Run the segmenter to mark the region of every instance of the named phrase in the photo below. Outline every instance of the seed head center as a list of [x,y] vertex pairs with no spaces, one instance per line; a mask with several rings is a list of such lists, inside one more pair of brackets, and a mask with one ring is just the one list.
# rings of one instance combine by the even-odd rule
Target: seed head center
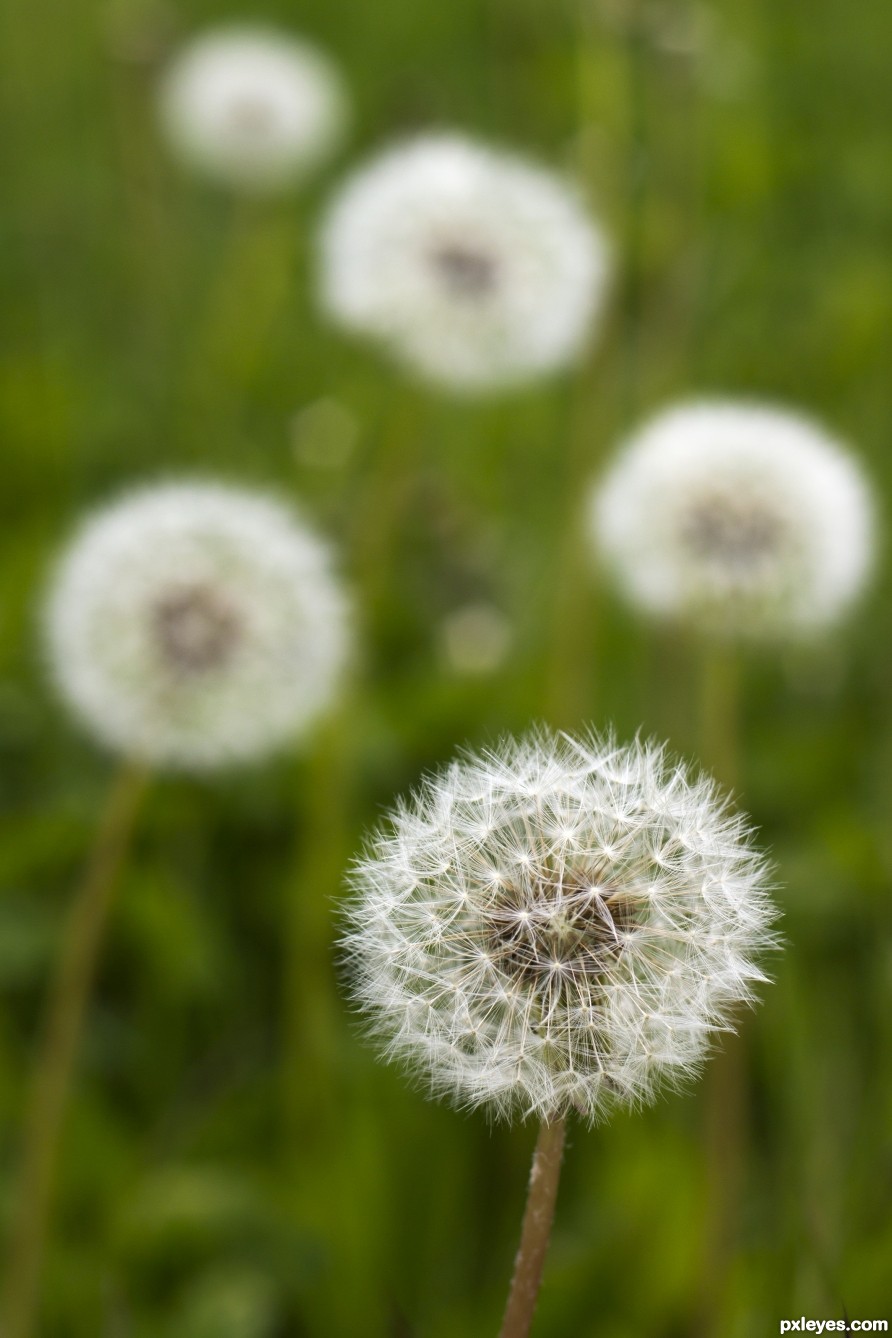
[[691,553],[698,558],[716,560],[727,566],[746,567],[772,556],[777,552],[782,536],[782,528],[778,518],[764,505],[730,496],[699,499],[688,511],[682,526],[683,537]]
[[489,296],[494,289],[498,275],[498,267],[495,257],[478,247],[458,242],[445,242],[433,248],[430,254],[431,263],[439,279],[450,294],[459,298],[477,299]]
[[269,103],[260,96],[244,94],[232,102],[228,110],[227,120],[231,130],[250,139],[261,136],[271,129],[274,120]]
[[198,675],[223,666],[230,658],[238,641],[239,625],[235,610],[219,593],[202,584],[190,588],[177,590],[164,596],[156,603],[153,612],[156,641],[169,668],[179,675]]
[[560,887],[545,887],[540,898],[510,886],[503,889],[503,896],[491,912],[488,948],[498,967],[515,982],[536,989],[557,971],[576,978],[599,979],[622,952],[624,933],[637,922],[635,902],[618,889],[598,884],[595,880],[581,877],[564,881]]

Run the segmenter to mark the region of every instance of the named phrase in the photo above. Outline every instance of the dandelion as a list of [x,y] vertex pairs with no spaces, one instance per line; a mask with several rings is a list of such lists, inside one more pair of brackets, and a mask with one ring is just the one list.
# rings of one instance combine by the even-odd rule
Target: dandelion
[[763,977],[751,956],[763,943],[770,913],[764,889],[764,864],[750,849],[742,820],[728,816],[710,783],[667,763],[662,749],[643,744],[624,748],[593,736],[580,741],[541,734],[505,744],[493,753],[467,758],[423,782],[413,802],[400,806],[358,865],[347,946],[357,972],[357,995],[389,1055],[424,1073],[434,1091],[467,1106],[485,1105],[496,1115],[552,1119],[575,1110],[591,1122],[618,1105],[633,1106],[652,1099],[661,1083],[686,1076],[704,1059],[710,1034]]
[[641,1105],[699,1070],[715,1032],[729,1028],[735,1004],[751,1001],[763,975],[756,957],[772,940],[764,860],[752,847],[746,822],[728,812],[712,783],[668,761],[663,749],[644,742],[622,747],[608,737],[571,738],[539,732],[479,756],[469,755],[427,779],[376,834],[355,869],[345,950],[355,974],[354,993],[386,1055],[421,1076],[431,1091],[468,1107],[485,1106],[495,1117],[534,1117],[543,1122],[522,1242],[503,1335],[528,1331],[556,1192],[565,1117],[573,1111],[591,1123],[617,1108]]
[[768,407],[728,402],[704,402],[678,406],[657,416],[627,444],[605,479],[597,484],[591,502],[592,539],[630,601],[654,615],[688,621],[709,632],[744,638],[780,639],[815,634],[841,618],[864,586],[872,562],[874,522],[870,490],[855,459],[809,419]]
[[546,170],[452,134],[420,138],[387,151],[348,180],[330,211],[322,236],[322,300],[331,317],[346,327],[382,341],[400,361],[429,380],[456,390],[476,391],[507,386],[562,368],[577,358],[603,302],[607,269],[606,243],[571,186]]
[[164,75],[159,92],[159,108],[162,125],[174,150],[188,165],[230,186],[258,193],[276,191],[305,176],[336,148],[345,128],[347,99],[341,78],[326,56],[312,46],[285,34],[261,28],[235,26],[216,29],[197,38],[175,57]]
[[[682,404],[660,414],[634,435],[590,497],[590,531],[594,547],[631,603],[652,616],[686,625],[699,633],[683,692],[695,691],[703,760],[726,786],[739,785],[740,722],[745,644],[812,640],[843,618],[864,586],[873,560],[874,520],[870,489],[855,459],[816,424],[797,414],[758,404],[707,401]],[[706,1180],[707,1197],[703,1310],[712,1309],[726,1286],[731,1249],[716,1250],[715,1241],[734,1243],[739,1217],[739,1185],[743,1183],[747,1115],[739,1098],[746,1085],[746,1048],[740,1043],[725,1050],[711,1070],[705,1100],[704,1146],[709,1150]]]
[[157,766],[203,770],[259,757],[304,731],[331,700],[347,651],[345,604],[325,547],[297,516],[276,500],[218,483],[171,483],[141,490],[91,518],[61,560],[49,598],[46,619],[50,663],[62,694],[92,732],[109,747]]
[[51,990],[45,1035],[37,1057],[5,1293],[5,1338],[30,1338],[34,1330],[57,1152],[90,992],[108,913],[145,790],[149,765],[201,770],[257,758],[305,729],[329,702],[347,651],[345,600],[333,576],[326,548],[287,507],[267,497],[210,482],[161,485],[133,494],[90,519],[61,560],[48,597],[46,625],[50,664],[64,697],[96,736],[126,757],[101,816],[95,843],[70,913]]

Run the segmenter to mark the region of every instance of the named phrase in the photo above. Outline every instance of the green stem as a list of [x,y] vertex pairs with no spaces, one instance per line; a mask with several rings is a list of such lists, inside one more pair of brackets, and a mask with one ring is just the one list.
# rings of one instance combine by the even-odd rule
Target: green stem
[[251,200],[233,201],[229,228],[203,308],[193,328],[179,388],[180,420],[179,429],[185,449],[193,448],[194,441],[205,443],[219,453],[219,435],[230,433],[244,402],[250,395],[269,350],[271,331],[289,303],[295,287],[294,272],[300,235],[294,218],[283,208]]
[[283,1093],[287,1146],[296,1156],[309,1143],[318,1146],[321,1131],[332,1132],[338,1109],[333,1088],[332,1062],[339,1049],[337,1037],[339,1007],[332,965],[333,903],[340,887],[345,860],[347,795],[350,783],[348,712],[346,706],[322,730],[311,755],[303,764],[303,795],[300,846],[288,887],[284,921],[284,960]]
[[[627,281],[618,318],[618,340],[610,341],[601,336],[599,347],[609,348],[611,341],[622,345],[617,365],[595,377],[599,349],[583,363],[571,400],[562,515],[559,522],[558,550],[549,595],[554,614],[549,633],[550,653],[545,673],[544,696],[548,717],[553,723],[574,728],[582,715],[591,717],[598,686],[595,680],[599,616],[599,578],[590,557],[580,503],[599,467],[599,444],[618,427],[636,417],[641,386],[642,255],[647,203],[644,162],[649,130],[646,115],[646,51],[637,3],[623,23],[624,64],[626,76],[624,161],[627,165],[623,214],[623,254]],[[588,128],[602,121],[603,91],[597,63],[593,11],[583,0],[580,8],[577,71],[578,112],[581,135],[580,167],[587,193],[596,201],[598,185],[586,140]],[[618,390],[611,408],[607,387],[612,384]]]
[[625,29],[628,112],[626,163],[626,193],[624,239],[624,262],[627,278],[624,297],[623,364],[623,419],[631,422],[638,414],[642,377],[641,339],[643,327],[645,231],[646,227],[648,126],[646,105],[647,77],[647,44],[640,5],[632,5]]
[[426,430],[426,401],[424,391],[405,385],[393,407],[387,406],[387,426],[364,478],[362,494],[355,499],[351,528],[352,561],[367,618],[376,620],[385,612],[392,597],[393,575],[399,555],[402,532],[407,523],[407,511],[415,499],[423,464],[423,436]]
[[520,1243],[517,1255],[507,1304],[499,1338],[527,1338],[532,1324],[553,1223],[565,1141],[566,1125],[563,1119],[542,1123],[534,1153]]
[[582,390],[569,430],[569,444],[563,505],[564,513],[559,522],[558,548],[549,595],[553,615],[548,642],[550,649],[545,671],[544,697],[548,718],[557,727],[575,728],[581,716],[591,717],[597,689],[595,678],[598,611],[597,575],[590,558],[579,505],[596,464],[591,427],[593,416],[588,411],[588,399]]
[[[702,1279],[702,1332],[719,1333],[722,1322],[721,1308],[734,1255],[741,1203],[747,1144],[747,1072],[745,1039],[738,1035],[728,1036],[710,1064],[704,1090],[704,1141],[706,1164],[706,1201]],[[734,647],[718,646],[709,648],[704,657],[701,702],[701,755],[705,765],[727,790],[738,785],[740,663]]]
[[735,1251],[740,1215],[748,1127],[746,1049],[742,1035],[730,1035],[711,1062],[705,1085],[704,1142],[706,1166],[706,1208],[702,1259],[702,1333],[719,1335],[725,1332],[722,1308]]
[[703,655],[700,706],[700,754],[704,765],[725,789],[734,790],[738,783],[738,750],[740,667],[735,648],[719,645],[707,648]]
[[166,382],[170,364],[170,335],[173,321],[170,222],[164,191],[162,157],[155,116],[155,92],[159,69],[165,54],[165,24],[159,13],[127,8],[110,24],[109,55],[111,68],[112,124],[118,140],[119,168],[126,228],[140,332],[145,343],[140,360],[147,383],[154,388]]
[[25,1131],[22,1165],[11,1240],[5,1295],[3,1338],[29,1338],[35,1330],[39,1297],[39,1279],[50,1217],[55,1167],[66,1107],[73,1079],[86,1010],[113,893],[119,877],[146,782],[145,774],[135,766],[125,766],[120,772],[108,798],[82,884],[73,902],[50,996],[42,1045],[38,1056]]

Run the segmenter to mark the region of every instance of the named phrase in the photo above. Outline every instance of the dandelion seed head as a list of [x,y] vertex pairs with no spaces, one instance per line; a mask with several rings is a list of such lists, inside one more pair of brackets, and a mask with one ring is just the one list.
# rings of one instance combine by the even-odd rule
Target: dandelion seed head
[[249,760],[280,746],[309,726],[333,696],[348,650],[346,605],[324,545],[292,510],[270,497],[214,483],[194,482],[158,485],[130,495],[90,517],[60,559],[48,596],[45,619],[49,661],[62,695],[95,736],[110,747],[158,766],[199,770]]
[[591,531],[594,544],[630,601],[654,615],[688,621],[709,632],[752,639],[778,639],[812,634],[838,620],[861,591],[871,568],[875,527],[870,490],[854,458],[815,424],[797,414],[763,406],[720,401],[681,405],[657,416],[630,440],[591,497]]
[[555,174],[457,136],[426,136],[387,151],[348,180],[331,209],[322,234],[322,301],[331,316],[346,327],[382,341],[400,361],[431,381],[456,390],[477,391],[511,385],[567,365],[578,355],[602,305],[607,271],[606,244],[571,187]]
[[326,56],[308,44],[274,30],[246,27],[225,27],[201,35],[175,56],[162,81],[158,97],[161,122],[174,149],[188,165],[230,186],[258,193],[278,190],[301,178],[336,148],[345,128],[347,100],[341,78]]
[[620,746],[610,737],[573,738],[540,732],[464,759],[425,779],[409,802],[400,803],[355,866],[345,946],[356,998],[386,1055],[422,1077],[433,1092],[467,1106],[485,1105],[495,1116],[552,1118],[574,1109],[592,1122],[619,1106],[636,1106],[697,1071],[717,1030],[729,1027],[734,1005],[752,1000],[763,975],[756,957],[773,940],[765,861],[752,847],[744,819],[730,815],[709,779],[692,776],[649,743]]

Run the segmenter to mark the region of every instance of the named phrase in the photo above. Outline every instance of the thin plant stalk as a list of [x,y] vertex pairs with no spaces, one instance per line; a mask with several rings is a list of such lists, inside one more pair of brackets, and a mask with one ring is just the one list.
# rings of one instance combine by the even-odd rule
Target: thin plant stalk
[[[554,573],[548,596],[555,611],[548,641],[552,649],[545,670],[544,697],[550,719],[570,728],[582,715],[590,715],[598,686],[595,680],[600,616],[599,576],[588,558],[579,502],[599,464],[598,446],[620,426],[625,425],[637,416],[641,385],[640,343],[643,299],[641,263],[647,204],[647,178],[643,167],[649,139],[644,95],[647,79],[645,42],[636,6],[623,22],[624,67],[626,71],[624,145],[627,168],[623,206],[622,249],[626,278],[615,340],[604,330],[593,354],[583,362],[568,406],[569,426],[562,431],[569,444],[565,456],[564,506]],[[580,6],[577,75],[579,120],[581,132],[580,173],[588,193],[595,199],[599,184],[587,137],[604,116],[602,83],[594,59],[597,43],[592,7]],[[613,343],[621,349],[616,365],[606,363]],[[617,386],[612,411],[606,387]]]
[[119,168],[138,319],[137,335],[142,341],[142,352],[138,362],[147,375],[147,393],[156,393],[167,384],[171,358],[170,337],[174,314],[172,300],[174,276],[171,269],[170,219],[162,165],[162,155],[156,128],[154,97],[160,63],[164,56],[167,33],[163,18],[151,12],[142,15],[122,12],[119,21],[111,25],[109,40],[113,125],[118,140]]
[[[286,887],[282,935],[282,1002],[281,1084],[283,1148],[282,1167],[296,1221],[308,1222],[336,1265],[332,1283],[312,1289],[305,1299],[305,1320],[310,1332],[359,1333],[377,1338],[391,1332],[391,1317],[379,1290],[386,1216],[391,1207],[392,1185],[385,1179],[378,1159],[368,1160],[369,1139],[373,1144],[376,1114],[370,1110],[358,1120],[357,1101],[364,1100],[343,1064],[343,1023],[335,970],[336,899],[351,846],[353,779],[356,775],[353,683],[347,683],[341,708],[321,729],[311,754],[300,760],[299,837]],[[366,1224],[371,1219],[380,1225],[378,1235],[370,1241]],[[351,1287],[337,1284],[341,1275],[351,1277]]]
[[[733,1260],[744,1174],[747,1136],[747,1099],[746,1050],[742,1036],[730,1034],[707,1071],[704,1093],[704,1138],[706,1162],[706,1206],[704,1224],[702,1307],[702,1328],[705,1333],[719,1333],[722,1322],[721,1306]],[[740,667],[739,658],[732,646],[708,647],[703,658],[703,679],[701,693],[701,752],[704,762],[723,786],[732,791],[738,783]]]
[[221,241],[217,264],[191,330],[189,349],[184,351],[178,394],[181,438],[186,449],[195,450],[195,443],[206,443],[236,418],[246,396],[251,392],[269,354],[271,333],[287,308],[303,239],[290,213],[273,203],[237,199],[232,205],[225,237]]
[[499,1338],[527,1338],[532,1325],[553,1223],[565,1143],[566,1125],[564,1118],[542,1123],[534,1152],[520,1242],[506,1308]]
[[720,645],[708,647],[703,653],[702,680],[700,700],[700,752],[706,767],[726,789],[733,791],[738,783],[739,759],[739,712],[740,668],[738,657],[733,647]]
[[86,870],[72,906],[50,995],[42,1043],[37,1058],[25,1129],[22,1166],[10,1245],[4,1307],[4,1338],[31,1338],[36,1325],[41,1269],[51,1213],[55,1171],[65,1113],[77,1061],[84,1020],[113,895],[123,866],[146,783],[145,773],[135,765],[123,766],[109,794]]
[[407,385],[403,389],[395,406],[386,408],[387,428],[364,477],[362,493],[355,497],[351,519],[353,567],[359,574],[358,582],[363,604],[372,620],[386,612],[393,570],[399,558],[401,537],[424,464],[422,452],[423,438],[428,428],[427,401],[424,391]]
[[726,1333],[722,1307],[737,1241],[745,1166],[748,1125],[747,1103],[746,1047],[740,1035],[730,1034],[710,1064],[704,1092],[704,1136],[706,1167],[706,1209],[704,1223],[704,1247],[702,1251],[702,1330],[706,1335]]
[[578,516],[579,498],[584,492],[595,463],[591,430],[591,398],[582,387],[567,433],[569,445],[564,494],[564,520],[559,537],[553,579],[549,586],[549,598],[553,611],[549,639],[550,652],[545,668],[544,698],[549,718],[561,726],[570,727],[582,716],[590,714],[597,687],[595,682],[598,605],[597,573],[591,570],[582,523]]
[[300,844],[287,885],[283,937],[284,968],[283,1091],[286,1139],[291,1155],[300,1160],[300,1148],[310,1140],[317,1140],[322,1129],[333,1133],[339,1110],[333,1066],[338,1047],[338,1001],[332,960],[333,904],[340,885],[348,841],[346,829],[350,795],[349,715],[346,704],[322,730],[310,757],[302,761],[302,803]]
[[646,100],[648,86],[647,43],[641,6],[634,3],[624,21],[624,34],[627,103],[626,192],[624,238],[624,260],[627,276],[624,294],[624,312],[622,382],[623,417],[628,422],[637,416],[642,382],[642,334],[644,326],[644,259],[647,219],[649,129]]

